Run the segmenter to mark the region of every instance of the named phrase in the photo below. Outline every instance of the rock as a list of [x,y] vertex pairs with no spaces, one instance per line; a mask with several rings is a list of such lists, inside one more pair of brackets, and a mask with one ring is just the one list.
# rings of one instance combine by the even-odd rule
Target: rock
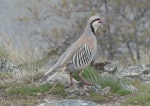
[[116,71],[115,76],[121,79],[122,78],[126,78],[124,77],[132,79],[134,78],[141,79],[139,80],[143,81],[147,83],[150,83],[150,68],[149,68],[144,65],[139,65],[135,66],[131,66],[126,68],[118,68],[117,73]]
[[39,105],[37,106],[123,106],[124,101],[125,103],[126,98],[122,97],[118,98],[113,98],[113,101],[110,101],[106,103],[102,103],[98,104],[97,103],[85,100],[70,99],[56,100],[50,100],[44,103],[42,103]]
[[93,61],[91,62],[91,66],[93,66],[96,70],[100,70],[102,73],[104,70],[104,66],[110,63],[106,61],[105,62]]
[[[65,71],[59,70],[54,74],[45,79],[46,80],[41,82],[43,83],[47,83],[54,84],[57,82],[61,84],[65,84],[69,85],[70,83],[70,78],[69,73],[68,75]],[[78,83],[77,82],[74,78],[73,81],[74,83]]]
[[5,60],[0,59],[0,71],[6,72],[9,73],[13,73],[15,66],[15,65],[10,62],[9,62]]
[[143,65],[146,67],[150,69],[150,64],[145,64],[147,65]]
[[90,86],[86,85],[83,85],[82,87],[78,84],[74,84],[73,86],[69,86],[69,87],[65,89],[65,91],[68,95],[70,97],[80,96],[78,95],[82,96],[80,95],[85,96],[89,96],[90,95],[89,92],[91,91],[101,94],[103,94],[103,90],[100,88],[102,87],[96,84]]
[[96,92],[97,93],[101,93],[102,95],[101,91],[102,93],[102,89],[100,85],[96,84],[95,83],[92,87],[91,85],[92,90]]
[[112,73],[110,74],[115,74],[115,73],[117,70],[117,66],[118,62],[114,61],[112,61],[110,62],[104,66],[104,71],[107,72]]
[[96,85],[92,85],[90,86],[84,85],[81,89],[81,87],[78,86],[80,85],[74,85],[69,87],[65,89],[65,91],[68,95],[70,97],[75,97],[80,95],[81,97],[81,95],[85,96],[89,96],[90,94],[89,93],[90,91],[95,92],[98,94],[105,95],[107,95],[109,92],[110,94],[111,88],[108,86],[102,89],[100,85],[94,84]]
[[121,83],[121,85],[125,91],[126,90],[131,91],[133,93],[137,93],[138,91],[138,89],[133,86],[133,85],[125,83]]
[[138,66],[131,66],[127,68],[126,67],[122,73],[126,76],[137,76],[142,75],[144,71],[150,71],[150,69],[147,68],[147,67],[140,65],[136,65]]
[[39,105],[37,106],[101,106],[101,105],[94,102],[83,100],[69,99],[66,99],[62,100],[52,100],[48,102],[44,103],[42,103]]
[[23,80],[21,79],[25,76],[23,75],[26,75],[27,72],[18,68],[17,67],[17,66],[12,63],[5,60],[0,59],[0,71],[6,73],[10,74],[12,76],[13,80],[19,81],[19,82]]
[[111,89],[108,85],[107,87],[103,88],[101,93],[102,95],[106,95],[110,93]]
[[106,61],[102,62],[96,61],[92,61],[91,63],[91,67],[92,65],[95,69],[100,70],[101,74],[103,72],[108,72],[112,74],[114,74],[116,72],[117,68],[117,66],[118,62],[116,61]]
[[68,97],[72,97],[81,96],[89,96],[89,93],[88,93],[90,89],[89,90],[87,86],[83,86],[81,89],[78,85],[74,85],[72,86],[71,86],[65,89],[65,91],[68,95]]

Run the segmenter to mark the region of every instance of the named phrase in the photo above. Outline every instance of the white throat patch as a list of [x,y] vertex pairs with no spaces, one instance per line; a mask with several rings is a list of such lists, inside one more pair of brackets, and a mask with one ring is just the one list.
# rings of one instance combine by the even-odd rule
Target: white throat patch
[[99,21],[96,21],[92,23],[92,25],[94,29],[95,33],[97,30],[97,29],[100,25],[101,24],[97,22]]

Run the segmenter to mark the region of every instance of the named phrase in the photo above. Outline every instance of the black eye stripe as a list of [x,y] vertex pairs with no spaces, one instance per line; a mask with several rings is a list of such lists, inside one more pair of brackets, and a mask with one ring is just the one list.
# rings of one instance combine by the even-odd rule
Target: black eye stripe
[[94,19],[91,23],[91,24],[96,21],[100,20],[100,18],[96,18],[98,19]]

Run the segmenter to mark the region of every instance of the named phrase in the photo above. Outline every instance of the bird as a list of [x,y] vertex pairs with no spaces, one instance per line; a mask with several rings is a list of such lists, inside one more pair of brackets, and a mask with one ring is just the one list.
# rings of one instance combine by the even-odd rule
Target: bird
[[73,84],[73,78],[72,74],[76,72],[77,72],[81,82],[84,84],[88,85],[92,85],[93,83],[85,81],[83,77],[82,76],[83,71],[92,61],[96,55],[97,51],[97,45],[96,32],[98,28],[103,23],[103,19],[99,16],[101,15],[94,15],[89,18],[85,29],[83,33],[78,39],[78,40],[71,44],[71,46],[62,54],[58,60],[45,74],[47,77],[52,75],[59,69],[63,67],[65,67],[65,71],[68,71],[70,74],[70,82],[72,86]]

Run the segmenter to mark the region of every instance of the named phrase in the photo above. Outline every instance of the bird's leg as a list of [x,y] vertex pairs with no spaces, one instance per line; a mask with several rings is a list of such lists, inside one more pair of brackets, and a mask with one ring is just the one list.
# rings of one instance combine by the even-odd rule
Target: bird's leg
[[73,76],[72,78],[72,73],[70,71],[70,77],[71,87],[73,84],[73,79],[72,81]]
[[92,84],[93,86],[93,83],[85,81],[82,76],[82,72],[84,71],[81,71],[78,75],[80,79],[83,84],[91,86]]

